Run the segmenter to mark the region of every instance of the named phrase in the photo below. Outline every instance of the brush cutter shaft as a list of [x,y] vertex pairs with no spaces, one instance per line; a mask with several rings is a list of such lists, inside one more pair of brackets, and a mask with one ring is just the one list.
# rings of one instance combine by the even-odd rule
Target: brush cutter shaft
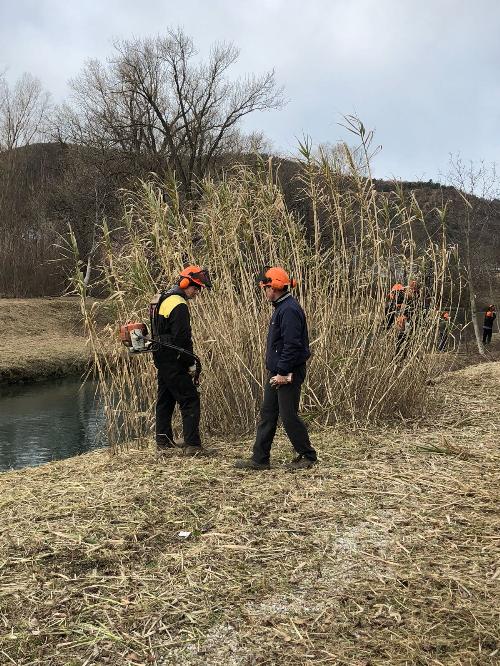
[[[201,373],[202,367],[201,361],[197,355],[189,351],[175,345],[151,338],[151,336],[144,334],[142,327],[146,328],[144,324],[127,325],[134,328],[128,329],[128,340],[130,340],[130,345],[126,343],[122,335],[122,341],[128,348],[130,354],[147,353],[154,351],[156,345],[165,347],[186,355],[192,358],[196,367],[193,379],[196,386],[199,382],[199,377]],[[134,345],[132,344],[134,340],[130,338],[130,331],[140,330],[142,334],[142,338],[141,342],[145,343],[142,347],[138,344]]]

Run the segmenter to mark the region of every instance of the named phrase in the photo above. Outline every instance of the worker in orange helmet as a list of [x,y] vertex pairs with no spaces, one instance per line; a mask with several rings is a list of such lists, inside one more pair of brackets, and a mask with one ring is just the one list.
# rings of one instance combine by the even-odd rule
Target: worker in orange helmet
[[305,423],[298,415],[301,390],[306,374],[306,362],[310,356],[308,333],[305,313],[295,298],[291,294],[289,290],[297,284],[282,267],[267,267],[259,278],[259,284],[274,310],[270,322],[267,340],[266,363],[268,374],[252,456],[249,460],[237,460],[235,466],[240,469],[265,470],[270,469],[270,452],[279,417],[298,456],[289,464],[289,469],[294,470],[306,469],[317,463],[317,454],[311,444]]
[[[188,302],[195,299],[204,288],[211,289],[208,270],[196,265],[189,265],[181,271],[175,285],[168,290],[157,295],[150,307],[151,330],[153,341],[157,342],[153,352],[154,363],[157,370],[158,388],[156,408],[156,438],[157,450],[163,451],[174,446],[172,427],[172,418],[175,406],[179,405],[182,417],[183,437],[183,454],[193,456],[203,453],[199,431],[200,413],[200,398],[195,381],[197,370],[193,348],[192,335]],[[165,345],[174,345],[176,350]]]
[[439,324],[439,334],[438,351],[442,352],[446,350],[446,346],[450,330],[450,315],[448,311],[443,311],[441,314],[441,318]]
[[496,318],[495,306],[491,303],[486,310],[484,319],[483,328],[483,344],[487,344],[491,343],[492,336],[493,330],[493,325]]
[[405,291],[404,285],[398,282],[394,284],[390,290],[385,310],[386,324],[387,329],[390,329],[394,323],[398,309],[404,301]]

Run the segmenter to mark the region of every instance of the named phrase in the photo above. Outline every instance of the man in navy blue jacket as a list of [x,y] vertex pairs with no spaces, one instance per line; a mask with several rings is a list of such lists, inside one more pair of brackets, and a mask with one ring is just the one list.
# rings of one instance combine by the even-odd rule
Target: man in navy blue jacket
[[298,415],[301,387],[306,375],[306,362],[310,355],[307,326],[304,311],[288,290],[296,284],[281,267],[274,267],[266,270],[259,284],[264,289],[267,300],[272,303],[274,310],[269,327],[266,354],[266,366],[269,373],[269,380],[266,384],[252,457],[248,460],[236,460],[236,467],[242,469],[264,470],[270,468],[270,451],[280,416],[286,432],[298,456],[289,465],[289,469],[306,469],[317,462],[317,453],[311,445],[305,423]]

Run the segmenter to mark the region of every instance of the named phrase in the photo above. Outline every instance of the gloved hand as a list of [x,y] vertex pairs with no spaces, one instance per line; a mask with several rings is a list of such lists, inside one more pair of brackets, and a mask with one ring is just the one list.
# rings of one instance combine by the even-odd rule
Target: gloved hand
[[196,373],[196,364],[194,364],[188,367],[188,372],[191,377],[194,377]]

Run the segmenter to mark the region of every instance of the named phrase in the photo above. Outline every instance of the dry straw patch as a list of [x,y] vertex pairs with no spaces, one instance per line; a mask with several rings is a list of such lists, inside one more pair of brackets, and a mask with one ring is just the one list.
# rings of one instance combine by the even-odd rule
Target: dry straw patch
[[[194,460],[171,455],[160,460],[144,449],[112,457],[102,452],[1,476],[0,616],[3,628],[0,643],[1,662],[22,665],[154,664],[219,665],[354,664],[360,666],[394,664],[446,665],[498,664],[498,600],[500,572],[498,556],[498,436],[500,432],[500,363],[491,363],[448,375],[438,385],[441,408],[418,429],[327,430],[312,437],[323,460],[318,468],[294,475],[283,472],[280,463],[290,452],[280,439],[272,472],[252,475],[232,469],[233,458],[248,451],[249,441],[218,443],[218,457]],[[177,536],[182,529],[192,531],[188,540]]]

